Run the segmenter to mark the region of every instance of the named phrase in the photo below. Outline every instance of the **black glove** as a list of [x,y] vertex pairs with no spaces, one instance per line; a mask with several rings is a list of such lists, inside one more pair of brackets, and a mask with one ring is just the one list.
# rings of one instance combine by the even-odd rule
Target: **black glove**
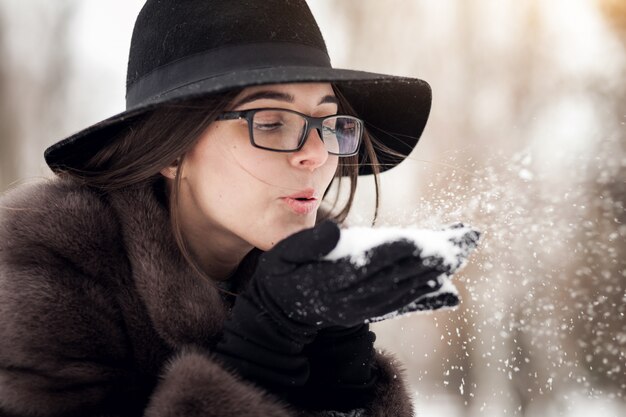
[[427,259],[420,258],[421,249],[412,241],[403,238],[383,243],[368,250],[363,260],[356,262],[346,257],[330,261],[322,258],[336,246],[341,233],[335,223],[327,221],[314,228],[300,232],[282,241],[274,248],[262,256],[252,280],[250,289],[243,295],[265,312],[295,338],[305,334],[313,334],[319,329],[334,326],[348,327],[362,323],[369,318],[395,311],[422,296],[440,288],[437,277],[451,271],[451,266],[442,259],[432,256]]
[[304,348],[303,354],[309,359],[310,367],[310,376],[303,388],[294,393],[293,402],[310,409],[325,410],[347,411],[366,407],[373,399],[378,376],[373,367],[375,353],[374,344],[376,337],[367,324],[360,324],[352,327],[333,327],[320,330],[315,340]]
[[435,291],[443,284],[436,278],[454,269],[443,259],[433,255],[424,260],[420,256],[421,250],[412,240],[400,239],[383,243],[368,250],[363,263],[357,263],[346,257],[331,261],[323,259],[337,244],[341,233],[335,223],[327,221],[313,228],[295,234],[282,241],[262,256],[248,288],[237,299],[230,319],[225,322],[224,336],[217,346],[218,356],[242,375],[277,392],[287,393],[291,388],[304,385],[309,376],[309,364],[302,352],[305,345],[311,342],[320,329],[335,326],[349,327],[358,325],[373,317],[378,317],[397,311],[425,294]]

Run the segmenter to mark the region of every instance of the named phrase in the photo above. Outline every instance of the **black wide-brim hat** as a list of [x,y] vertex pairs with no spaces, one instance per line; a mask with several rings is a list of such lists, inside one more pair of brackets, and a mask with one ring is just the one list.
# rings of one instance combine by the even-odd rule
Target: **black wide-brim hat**
[[[83,162],[104,147],[120,132],[137,122],[144,115],[162,105],[257,85],[308,82],[329,82],[334,84],[347,99],[373,136],[400,156],[376,150],[382,172],[403,161],[416,145],[424,129],[431,108],[431,90],[429,84],[419,79],[336,68],[332,67],[321,32],[305,0],[148,0],[138,15],[132,37],[128,65],[126,91],[126,110],[102,121],[52,145],[43,152],[46,163],[54,172],[69,168],[80,169]],[[359,168],[359,175],[371,174],[372,170],[368,164]],[[360,161],[366,150],[362,145]]]

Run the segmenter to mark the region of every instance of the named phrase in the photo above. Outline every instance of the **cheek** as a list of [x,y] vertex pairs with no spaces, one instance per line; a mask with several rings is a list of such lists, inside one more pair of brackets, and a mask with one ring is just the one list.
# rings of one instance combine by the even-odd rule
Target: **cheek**
[[261,185],[269,183],[281,177],[281,168],[280,160],[281,154],[269,152],[253,147],[249,142],[248,136],[242,137],[242,135],[221,136],[212,150],[213,155],[213,159],[219,159],[219,164],[223,172],[228,172],[231,178],[230,183],[235,187],[235,181],[242,181],[241,186],[255,190]]
[[324,178],[326,181],[326,185],[328,186],[334,177],[337,171],[339,163],[339,157],[335,155],[329,155],[329,157],[323,168],[324,172]]
[[209,130],[195,149],[193,155],[193,162],[195,169],[194,181],[201,183],[206,182],[207,193],[223,200],[234,200],[233,194],[241,198],[249,193],[251,182],[251,175],[260,164],[259,158],[249,153],[251,147],[235,129],[220,129],[216,127]]
[[212,220],[223,219],[226,214],[236,208],[236,202],[233,196],[233,190],[240,190],[242,195],[246,195],[246,190],[240,189],[245,183],[237,163],[233,159],[230,147],[240,147],[239,142],[226,140],[225,133],[216,128],[209,128],[189,154],[188,158],[189,168],[185,175],[189,182],[195,201],[205,217]]
[[280,177],[274,170],[277,164],[271,161],[267,161],[257,155],[251,155],[248,148],[237,143],[221,141],[217,138],[216,143],[212,146],[208,146],[198,153],[194,159],[195,168],[190,180],[194,185],[197,202],[206,218],[238,234],[243,233],[263,218],[262,214],[267,210],[270,194],[265,183],[268,179]]

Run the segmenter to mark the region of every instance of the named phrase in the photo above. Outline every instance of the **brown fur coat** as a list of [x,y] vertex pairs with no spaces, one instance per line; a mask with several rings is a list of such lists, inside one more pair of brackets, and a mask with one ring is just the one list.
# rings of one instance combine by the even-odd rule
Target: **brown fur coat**
[[[67,179],[55,179],[17,187],[0,198],[0,416],[116,416],[222,416],[226,417],[336,415],[297,409],[251,383],[228,372],[212,359],[211,350],[233,303],[212,286],[196,278],[180,254],[172,235],[168,212],[158,187],[144,185],[100,195]],[[410,398],[403,381],[402,372],[390,355],[377,353],[376,369],[380,376],[375,397],[363,416],[413,416]]]

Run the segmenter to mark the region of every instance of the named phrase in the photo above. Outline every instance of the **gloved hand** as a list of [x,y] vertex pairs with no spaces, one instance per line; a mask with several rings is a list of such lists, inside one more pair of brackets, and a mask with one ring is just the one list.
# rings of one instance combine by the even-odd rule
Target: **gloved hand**
[[[449,251],[447,262],[444,263],[444,272],[436,278],[438,283],[436,290],[421,295],[417,299],[403,307],[395,311],[380,317],[373,317],[367,320],[368,323],[376,322],[407,314],[412,312],[430,310],[428,311],[437,310],[445,307],[450,308],[459,304],[459,297],[456,288],[451,281],[452,275],[465,264],[469,252],[475,248],[481,233],[468,228],[461,223],[455,223],[444,228],[434,233],[444,233],[444,236],[437,235],[437,237],[445,237],[448,243],[452,246],[453,250]],[[423,233],[433,233],[430,231],[423,231]],[[425,260],[426,264],[431,261]]]
[[333,222],[327,221],[313,228],[295,234],[282,241],[262,256],[248,288],[238,297],[229,320],[224,325],[224,336],[217,347],[218,356],[244,376],[276,391],[286,392],[291,387],[301,386],[307,381],[309,374],[308,362],[302,354],[303,346],[311,342],[320,329],[336,326],[348,327],[358,325],[373,317],[379,317],[396,311],[422,296],[437,290],[442,284],[436,277],[453,272],[456,266],[445,259],[432,254],[425,258],[420,257],[422,250],[413,240],[402,238],[384,242],[368,249],[363,258],[356,261],[347,256],[332,260],[323,258],[336,247],[340,236],[339,228]]
[[302,231],[284,240],[262,257],[252,280],[250,290],[244,295],[257,305],[286,330],[298,335],[331,326],[352,326],[362,323],[369,318],[395,311],[423,295],[434,291],[440,287],[437,277],[443,274],[451,274],[458,266],[434,255],[425,258],[421,258],[421,250],[414,241],[404,238],[387,241],[372,247],[356,259],[345,257],[329,260],[323,258],[336,247],[341,233],[335,223],[327,221],[312,229]]

